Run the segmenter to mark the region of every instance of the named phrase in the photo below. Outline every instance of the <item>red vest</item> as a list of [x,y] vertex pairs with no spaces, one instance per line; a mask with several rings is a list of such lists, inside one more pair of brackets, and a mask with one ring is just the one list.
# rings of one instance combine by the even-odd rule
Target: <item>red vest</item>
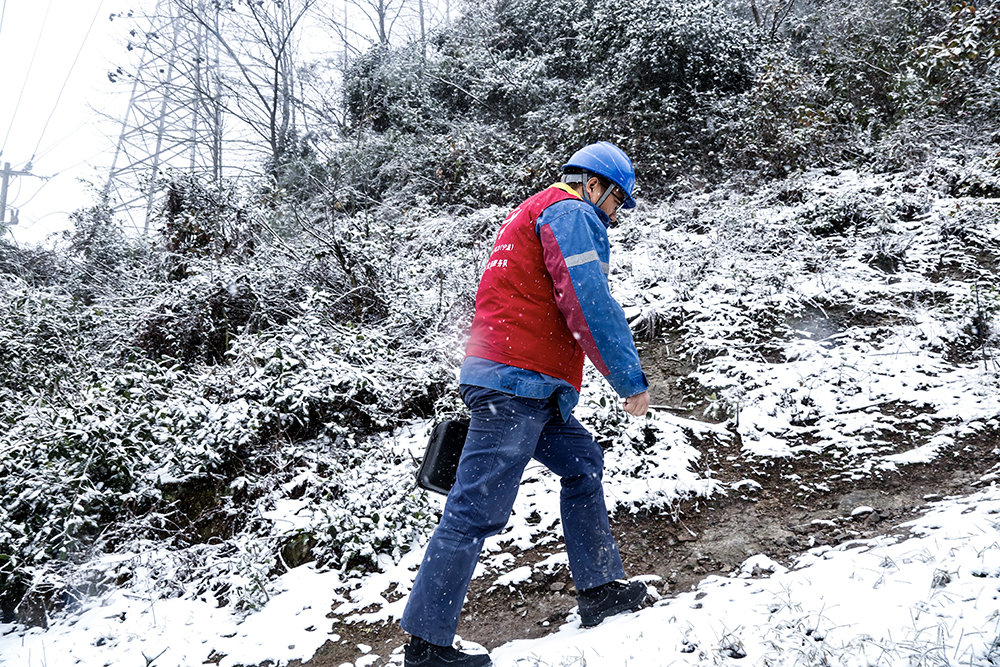
[[557,186],[552,186],[527,199],[509,214],[500,228],[477,291],[476,310],[466,354],[564,379],[580,391],[585,353],[570,331],[555,301],[553,281],[545,266],[542,245],[535,231],[536,220],[546,208],[559,201],[580,198]]

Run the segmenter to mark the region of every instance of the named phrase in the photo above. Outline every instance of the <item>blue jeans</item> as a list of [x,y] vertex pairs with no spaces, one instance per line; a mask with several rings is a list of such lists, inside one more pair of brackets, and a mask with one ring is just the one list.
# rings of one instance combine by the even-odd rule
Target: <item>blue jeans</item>
[[518,397],[482,387],[462,385],[462,395],[471,412],[471,423],[458,469],[457,480],[448,497],[440,523],[431,538],[401,619],[402,629],[439,646],[453,643],[460,612],[485,538],[498,533],[507,523],[525,466],[533,457],[561,477],[561,516],[567,553],[574,582],[579,591],[625,577],[622,562],[609,526],[602,485],[603,453],[593,437],[574,417],[564,423],[553,400]]

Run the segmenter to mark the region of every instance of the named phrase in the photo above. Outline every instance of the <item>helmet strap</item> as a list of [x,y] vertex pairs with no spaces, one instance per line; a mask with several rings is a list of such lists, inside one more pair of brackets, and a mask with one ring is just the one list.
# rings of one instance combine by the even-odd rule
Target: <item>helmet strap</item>
[[596,203],[592,201],[587,190],[587,184],[591,178],[598,178],[586,171],[574,174],[563,174],[562,178],[562,182],[568,184],[573,184],[578,183],[582,184],[583,196],[584,199],[600,208],[610,195],[614,187],[613,183],[608,186],[604,191],[602,195]]
[[607,199],[612,192],[615,185],[611,184],[605,188],[603,193],[595,205],[600,208]]
[[592,175],[585,171],[578,173],[562,174],[562,182],[568,184],[573,184],[580,183],[582,186],[583,199],[589,203],[593,203],[587,192],[587,184]]

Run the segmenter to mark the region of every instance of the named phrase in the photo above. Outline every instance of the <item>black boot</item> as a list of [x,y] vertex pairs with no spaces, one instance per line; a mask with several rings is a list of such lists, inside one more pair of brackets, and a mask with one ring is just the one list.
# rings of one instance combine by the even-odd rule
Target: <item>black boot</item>
[[609,617],[627,611],[635,611],[641,606],[647,595],[647,589],[645,584],[637,581],[624,583],[613,581],[603,585],[580,591],[578,597],[578,604],[582,627],[594,627]]
[[432,644],[414,635],[405,648],[404,657],[404,667],[490,667],[492,662],[488,655],[464,653],[450,646],[440,646]]

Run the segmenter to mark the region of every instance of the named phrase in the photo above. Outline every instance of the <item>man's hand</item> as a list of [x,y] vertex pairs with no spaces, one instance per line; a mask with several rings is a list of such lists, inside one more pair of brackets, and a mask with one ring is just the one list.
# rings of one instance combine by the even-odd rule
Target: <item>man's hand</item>
[[644,416],[647,412],[650,403],[650,399],[648,391],[643,392],[629,397],[624,400],[624,410],[631,415],[639,417]]

